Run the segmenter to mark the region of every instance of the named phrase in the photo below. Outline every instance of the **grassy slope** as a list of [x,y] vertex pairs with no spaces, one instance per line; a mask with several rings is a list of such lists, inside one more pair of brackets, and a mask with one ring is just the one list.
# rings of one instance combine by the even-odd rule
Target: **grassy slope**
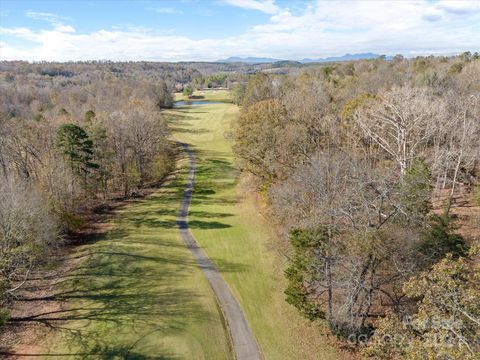
[[[47,348],[50,353],[66,353],[75,354],[92,352],[102,354],[101,358],[160,359],[226,359],[231,358],[226,332],[213,294],[207,282],[178,236],[176,225],[176,216],[183,192],[186,164],[184,163],[177,179],[158,192],[121,210],[113,220],[113,230],[93,244],[83,246],[78,255],[91,254],[63,286],[69,310],[60,316],[70,319],[64,326],[76,330],[82,330],[83,334],[63,330]],[[199,227],[206,220],[200,215],[197,220]]]
[[[181,140],[189,143],[197,153],[197,176],[189,220],[196,238],[219,268],[239,300],[266,359],[327,359],[339,357],[331,347],[325,343],[318,325],[312,325],[300,317],[295,310],[284,301],[283,291],[285,287],[282,259],[274,249],[273,238],[274,234],[258,212],[253,198],[243,193],[237,183],[239,174],[234,168],[231,147],[224,135],[230,128],[230,123],[238,114],[238,107],[228,104],[221,104],[179,109],[170,111],[170,122],[175,131],[175,136]],[[226,93],[216,94],[211,92],[204,95],[207,100],[224,98]],[[208,218],[209,224],[202,223],[202,218]]]

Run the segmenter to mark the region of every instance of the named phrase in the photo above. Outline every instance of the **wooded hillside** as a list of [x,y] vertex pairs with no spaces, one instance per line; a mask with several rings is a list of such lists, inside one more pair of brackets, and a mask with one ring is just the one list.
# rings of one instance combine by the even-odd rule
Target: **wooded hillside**
[[[271,220],[279,224],[292,247],[287,274],[289,285],[285,292],[287,300],[309,319],[326,319],[333,333],[348,341],[366,346],[365,354],[388,358],[407,356],[411,358],[474,358],[480,350],[478,339],[480,332],[480,291],[478,279],[478,238],[459,236],[455,210],[459,196],[471,207],[478,206],[480,174],[480,63],[478,54],[465,53],[457,57],[421,57],[409,60],[397,55],[391,62],[381,59],[338,64],[309,69],[287,76],[271,76],[261,73],[251,79],[241,100],[242,112],[234,130],[235,149],[241,168],[255,175],[258,188],[268,199]],[[438,343],[432,346],[434,336]]]

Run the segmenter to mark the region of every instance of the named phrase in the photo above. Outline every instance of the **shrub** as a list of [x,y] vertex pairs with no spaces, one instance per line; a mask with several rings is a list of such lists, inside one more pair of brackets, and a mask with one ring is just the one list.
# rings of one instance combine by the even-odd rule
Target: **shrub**
[[404,210],[407,214],[410,220],[417,222],[422,222],[432,208],[431,201],[432,188],[431,181],[431,173],[429,168],[422,160],[418,160],[409,167],[404,175],[404,179],[401,191],[401,204]]
[[183,90],[183,95],[189,97],[191,97],[193,94],[193,88],[189,85],[187,85]]
[[4,300],[13,282],[24,278],[30,269],[35,266],[47,251],[58,244],[59,238],[59,232],[58,221],[45,201],[33,187],[25,183],[19,183],[10,180],[0,183],[0,284],[1,289],[0,300]]
[[442,258],[448,253],[451,253],[454,257],[465,256],[468,251],[468,247],[463,237],[455,233],[457,227],[452,216],[448,214],[444,214],[442,215],[432,215],[430,221],[430,225],[423,233],[419,245],[419,252],[430,261],[436,262]]
[[288,279],[288,285],[285,291],[286,297],[286,301],[297,308],[301,314],[311,320],[319,318],[325,318],[325,313],[311,300],[309,290],[307,284],[308,278],[312,276],[312,270],[310,264],[315,252],[315,247],[324,242],[327,236],[325,229],[293,229],[290,233],[290,241],[294,249],[294,255],[289,267],[285,271],[286,278]]
[[9,313],[7,309],[6,308],[2,308],[1,310],[0,308],[0,327],[1,327],[7,323],[9,317]]
[[472,195],[472,199],[475,205],[480,206],[480,184],[478,184],[473,188]]

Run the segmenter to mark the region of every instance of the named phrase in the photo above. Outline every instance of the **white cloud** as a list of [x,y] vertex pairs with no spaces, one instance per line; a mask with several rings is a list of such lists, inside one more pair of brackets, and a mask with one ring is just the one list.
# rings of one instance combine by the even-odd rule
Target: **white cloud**
[[[35,42],[36,46],[27,50],[14,47],[4,40],[0,47],[1,58],[6,60],[21,59],[36,61],[46,60],[51,61],[89,60],[94,59],[131,60],[158,60],[173,61],[181,59],[188,59],[192,60],[205,58],[206,49],[215,49],[216,40],[192,40],[186,37],[169,35],[164,35],[132,29],[120,30],[101,30],[85,34],[74,33],[72,28],[55,28],[51,30],[34,31],[23,28],[16,28],[10,29],[0,28],[0,35],[8,35]],[[214,51],[213,54],[220,56],[220,53]]]
[[51,13],[45,12],[41,12],[31,11],[32,10],[25,12],[25,16],[35,20],[41,20],[46,21],[52,23],[58,23],[62,20],[67,20],[68,18]]
[[438,8],[450,13],[459,14],[463,14],[475,12],[480,12],[480,1],[470,0],[467,1],[463,0],[441,0],[437,5]]
[[54,29],[59,32],[68,33],[74,33],[75,31],[75,30],[72,26],[68,25],[67,25],[60,24],[56,25]]
[[[38,34],[31,30],[23,27],[9,28],[0,27],[0,35],[8,35],[27,40],[35,42],[38,42],[39,38],[38,39]],[[7,46],[4,44],[8,44],[4,41],[1,42],[5,45],[2,46]],[[2,58],[5,55],[2,50],[1,55],[2,53]],[[1,46],[0,49],[2,48]]]
[[180,10],[176,9],[172,7],[156,7],[154,8],[147,8],[147,10],[148,10],[159,13],[168,14],[182,14],[184,13]]
[[238,7],[246,9],[257,10],[269,14],[275,14],[280,9],[275,4],[273,0],[224,0],[225,3],[229,5]]
[[52,13],[44,12],[26,11],[25,16],[35,20],[42,20],[48,22],[53,26],[55,31],[61,32],[66,32],[71,33],[76,31],[72,26],[63,24],[61,20],[68,20],[69,18],[57,15]]
[[[122,60],[152,60],[167,61],[190,60],[214,60],[230,56],[262,56],[289,59],[314,58],[360,52],[372,52],[384,54],[402,53],[408,56],[426,54],[455,53],[467,50],[480,51],[480,20],[479,1],[452,5],[444,1],[434,3],[422,0],[409,1],[318,1],[295,13],[286,8],[278,8],[271,2],[276,9],[267,23],[257,25],[242,34],[214,39],[205,38],[200,40],[136,26],[127,26],[82,33],[70,26],[52,20],[50,29],[35,30],[24,27],[0,28],[0,58],[7,60],[19,59],[34,60],[57,60],[61,61],[101,59]],[[31,42],[28,46],[17,45],[21,39]],[[51,18],[50,14],[37,15],[37,17]]]

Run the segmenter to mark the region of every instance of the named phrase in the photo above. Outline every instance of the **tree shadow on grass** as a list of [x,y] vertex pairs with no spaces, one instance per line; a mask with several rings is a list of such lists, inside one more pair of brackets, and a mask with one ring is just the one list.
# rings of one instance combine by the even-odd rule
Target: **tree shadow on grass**
[[247,271],[248,267],[245,265],[241,263],[227,261],[223,259],[219,258],[211,258],[212,261],[219,270],[223,273],[242,273]]
[[[91,350],[86,349],[79,351],[75,351],[39,353],[14,353],[7,350],[3,351],[0,347],[0,356],[21,358],[25,357],[32,358],[63,358],[86,359],[116,360],[120,359],[129,360],[178,360],[182,358],[167,349],[162,349],[158,345],[157,350],[161,351],[164,355],[146,355],[134,349],[131,345],[125,346],[116,346],[101,344],[96,344],[91,346]],[[142,340],[145,336],[141,336],[138,340]]]
[[[54,334],[61,333],[63,338],[67,339],[69,346],[58,348],[51,346],[48,354],[27,354],[33,356],[63,356],[81,359],[93,357],[103,359],[177,359],[170,349],[155,347],[156,356],[145,354],[142,343],[146,337],[157,337],[170,336],[181,333],[190,321],[202,322],[209,321],[212,317],[211,313],[205,311],[199,301],[201,295],[195,292],[178,288],[177,284],[190,274],[190,268],[198,265],[193,261],[173,256],[167,257],[127,253],[128,245],[116,245],[109,251],[103,250],[91,253],[89,258],[62,286],[64,290],[47,297],[22,300],[32,302],[33,306],[42,302],[55,301],[68,304],[67,308],[45,311],[39,310],[29,315],[10,319],[10,327],[30,323],[42,324]],[[214,261],[225,272],[240,272],[245,270],[244,265],[225,262],[220,259]]]
[[234,214],[228,213],[218,212],[198,211],[189,211],[189,216],[193,216],[199,218],[224,218],[234,216]]
[[193,195],[209,195],[213,195],[217,192],[215,190],[211,189],[206,189],[199,188],[201,189],[194,189]]
[[231,226],[232,225],[222,223],[217,221],[207,221],[191,220],[189,221],[188,222],[188,227],[192,229],[221,229],[230,228]]
[[[175,113],[179,113],[186,114],[185,117],[189,117],[196,118],[196,114],[210,113],[206,111],[200,111],[198,106],[194,107],[190,105],[186,105],[184,106],[179,106],[174,109]],[[179,116],[181,116],[173,113],[174,112],[169,112],[167,116],[167,119],[172,117]],[[173,119],[169,119],[170,122]]]
[[221,197],[217,197],[213,198],[207,195],[208,196],[194,196],[191,201],[191,205],[233,205],[239,202],[237,199],[233,197],[226,197],[228,196]]
[[[138,217],[134,223],[137,228],[144,226],[150,228],[160,228],[173,229],[178,227],[178,223],[176,219],[163,220],[159,220],[156,218]],[[192,229],[222,229],[231,227],[231,225],[216,221],[188,220],[188,227]]]
[[193,321],[201,323],[212,319],[213,314],[204,310],[200,300],[202,296],[195,291],[183,289],[179,286],[191,273],[191,267],[196,266],[194,261],[182,257],[152,256],[141,254],[126,253],[128,246],[115,246],[109,251],[99,251],[91,253],[89,259],[61,284],[63,290],[49,296],[22,299],[32,303],[32,308],[39,304],[51,301],[67,304],[68,307],[45,311],[43,306],[25,316],[11,318],[8,326],[17,326],[34,323],[43,325],[53,333],[60,333],[69,345],[61,348],[50,347],[52,354],[60,353],[77,358],[84,358],[92,356],[103,359],[175,359],[168,349],[158,349],[158,355],[150,356],[134,348],[138,346],[141,351],[141,341],[146,335],[164,337],[182,333],[188,323]]
[[170,130],[173,132],[181,133],[198,134],[208,133],[209,131],[209,130],[201,128],[192,128],[182,127],[176,126],[178,127],[172,126],[170,126]]

